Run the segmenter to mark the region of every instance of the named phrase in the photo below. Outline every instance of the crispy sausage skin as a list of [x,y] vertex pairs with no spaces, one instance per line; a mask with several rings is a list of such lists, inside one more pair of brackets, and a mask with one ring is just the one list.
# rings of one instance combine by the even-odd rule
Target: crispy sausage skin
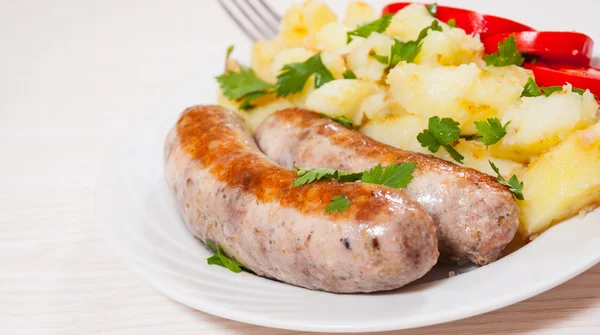
[[[295,285],[313,289],[344,293],[381,291],[398,288],[419,278],[429,271],[436,262],[438,257],[436,227],[431,218],[418,203],[409,200],[403,191],[377,185],[323,181],[292,188],[296,173],[279,166],[260,151],[240,116],[219,106],[196,106],[185,110],[166,139],[165,154],[165,175],[178,207],[190,231],[203,242],[209,239],[221,245],[226,253],[259,275],[273,278]],[[342,213],[328,213],[325,209],[334,195],[345,195],[351,202],[349,209]]]
[[255,139],[263,152],[282,166],[289,168],[295,167],[306,168],[326,167],[355,172],[366,170],[380,163],[384,165],[412,161],[418,163],[414,174],[415,178],[405,190],[407,195],[421,204],[433,218],[438,228],[439,250],[443,259],[459,262],[469,260],[482,266],[498,259],[504,248],[513,238],[518,228],[519,209],[510,191],[489,175],[442,160],[428,155],[400,150],[379,142],[310,111],[293,108],[277,112],[269,116],[255,131]]

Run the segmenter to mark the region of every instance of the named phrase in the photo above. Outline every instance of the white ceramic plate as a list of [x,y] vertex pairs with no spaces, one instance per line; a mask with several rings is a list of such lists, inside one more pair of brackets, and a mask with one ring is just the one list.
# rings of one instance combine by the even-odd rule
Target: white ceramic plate
[[[202,79],[179,88],[132,124],[109,159],[98,180],[96,207],[97,220],[104,229],[115,250],[133,270],[166,296],[196,309],[219,316],[243,322],[272,327],[306,331],[357,332],[391,330],[430,325],[464,318],[503,307],[531,297],[560,284],[600,262],[600,209],[583,217],[576,217],[551,229],[533,242],[516,252],[486,267],[457,269],[439,268],[417,283],[397,291],[375,294],[340,295],[306,290],[245,273],[235,274],[221,267],[207,265],[206,259],[211,253],[188,232],[174,205],[163,179],[163,141],[170,127],[184,108],[194,104],[214,102],[215,85],[211,75],[207,75]],[[448,278],[448,270],[458,270],[459,276]],[[210,64],[198,64],[211,73]],[[480,1],[474,8],[482,10]]]

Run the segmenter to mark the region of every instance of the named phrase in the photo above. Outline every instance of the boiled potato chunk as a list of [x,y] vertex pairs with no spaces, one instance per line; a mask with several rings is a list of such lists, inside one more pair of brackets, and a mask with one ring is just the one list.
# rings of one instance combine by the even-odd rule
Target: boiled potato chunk
[[323,64],[331,73],[335,79],[343,79],[343,74],[347,69],[346,64],[343,58],[339,54],[327,52],[323,52],[321,55],[321,60]]
[[387,65],[380,63],[376,59],[369,55],[372,51],[381,56],[389,56],[391,51],[391,47],[394,43],[391,38],[382,34],[373,33],[366,39],[365,39],[350,52],[347,57],[347,65],[356,75],[360,79],[375,81],[379,81],[383,76]]
[[312,46],[316,33],[329,23],[337,21],[336,15],[320,0],[307,0],[301,5],[294,5],[285,13],[280,27],[279,40],[290,46]]
[[359,1],[354,1],[348,5],[343,23],[346,26],[351,29],[354,29],[359,26],[370,22],[378,19],[378,16],[374,9],[369,5],[363,2]]
[[465,134],[473,134],[477,132],[473,121],[481,121],[491,117],[499,117],[501,120],[505,110],[512,105],[520,101],[520,97],[528,78],[533,76],[531,71],[517,66],[507,66],[505,67],[489,67],[483,70],[468,93],[468,98],[464,105],[469,110],[471,117],[461,128]]
[[378,91],[379,87],[376,84],[364,81],[344,79],[340,79],[331,81],[316,89],[309,95],[306,101],[306,108],[335,117],[343,115],[350,119],[354,120],[358,112],[364,98]]
[[539,155],[554,146],[574,131],[587,127],[595,122],[598,106],[592,94],[587,91],[583,96],[572,92],[570,86],[566,85],[562,92],[552,94],[548,97],[543,96],[537,97],[523,97],[521,103],[513,105],[504,113],[503,124],[512,121],[507,130],[507,134],[493,149],[494,155],[520,161],[527,161],[533,156]]
[[456,67],[434,67],[427,65],[408,64],[403,62],[392,69],[387,77],[387,81],[390,86],[390,91],[395,101],[409,113],[418,115],[427,118],[434,116],[445,117],[450,117],[462,124],[470,119],[470,111],[465,104],[472,86],[482,71],[475,64],[463,65]]
[[[415,40],[417,39],[421,30],[431,25],[432,21],[437,20],[431,15],[423,4],[412,4],[399,11],[394,15],[390,24],[386,31],[386,34],[399,38],[404,41]],[[450,29],[450,26],[438,20],[438,23],[442,26],[444,31]]]
[[463,29],[454,29],[448,28],[441,32],[437,31],[429,31],[428,35],[423,41],[421,52],[415,59],[415,63],[420,64],[439,64],[448,66],[453,64],[453,66],[475,62],[483,62],[484,48],[479,38],[471,35],[467,35]]
[[250,60],[251,67],[259,77],[268,82],[276,82],[276,74],[272,70],[272,65],[274,57],[284,49],[283,43],[275,40],[264,40],[262,41],[258,41],[253,45],[251,53],[251,62]]
[[[504,159],[493,157],[487,149],[485,145],[477,141],[465,141],[461,140],[455,147],[456,150],[464,156],[463,166],[475,169],[481,172],[494,176],[496,175],[488,161],[491,161],[498,167],[503,177],[508,181],[512,175],[518,175],[524,169],[524,165],[520,163]],[[451,160],[449,155],[444,159]]]
[[319,50],[331,52],[341,54],[345,53],[347,49],[347,33],[348,29],[342,23],[332,22],[323,27],[316,35],[314,45]]
[[547,229],[553,224],[568,218],[574,215],[587,206],[600,204],[600,122],[589,127],[571,134],[561,143],[532,162],[520,178],[524,183],[523,193],[525,200],[520,202],[521,212],[521,224],[520,229],[523,236],[529,236],[540,233]]
[[258,127],[263,120],[271,114],[283,109],[293,107],[295,106],[287,100],[283,99],[278,99],[267,104],[258,106],[253,109],[249,111],[243,111],[239,112],[244,116],[246,123],[252,132]]
[[360,132],[378,141],[400,149],[424,153],[430,153],[427,149],[421,146],[417,139],[418,134],[428,127],[428,119],[415,115],[405,115],[399,116],[395,115],[384,118],[370,121],[360,128]]

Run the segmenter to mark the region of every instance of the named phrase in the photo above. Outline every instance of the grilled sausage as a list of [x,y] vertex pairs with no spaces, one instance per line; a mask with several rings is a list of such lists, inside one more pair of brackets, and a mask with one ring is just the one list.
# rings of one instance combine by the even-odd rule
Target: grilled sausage
[[262,151],[281,165],[288,168],[296,167],[305,168],[327,167],[354,172],[359,172],[370,168],[380,163],[384,165],[412,161],[418,163],[414,175],[414,179],[405,190],[407,195],[421,204],[429,213],[437,224],[438,230],[439,249],[442,259],[459,262],[469,260],[482,266],[496,260],[501,256],[503,248],[512,240],[518,228],[519,209],[510,191],[489,175],[442,160],[429,155],[400,150],[379,142],[310,111],[292,108],[272,114],[256,129],[255,138]]
[[[166,139],[165,154],[165,177],[189,230],[201,241],[211,240],[221,245],[224,252],[258,275],[270,277],[295,285],[313,289],[344,293],[381,291],[398,288],[419,278],[429,271],[436,262],[438,255],[435,223],[419,204],[408,199],[403,191],[377,185],[323,181],[292,188],[297,173],[279,166],[261,152],[240,117],[233,112],[217,106],[197,106],[185,110]],[[345,213],[327,213],[326,208],[334,195],[345,195],[351,204]]]

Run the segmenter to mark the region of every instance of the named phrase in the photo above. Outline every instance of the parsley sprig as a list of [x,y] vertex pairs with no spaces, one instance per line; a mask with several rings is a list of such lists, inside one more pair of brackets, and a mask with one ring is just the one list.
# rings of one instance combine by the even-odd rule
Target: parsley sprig
[[[560,86],[540,87],[536,84],[533,78],[529,77],[527,82],[521,94],[521,97],[537,97],[543,95],[547,97],[554,93],[562,91],[564,87]],[[572,87],[572,92],[582,95],[587,91],[579,88]]]
[[438,5],[437,3],[432,3],[434,4],[430,4],[426,5],[426,7],[428,11],[433,17],[437,17]]
[[230,70],[220,76],[216,77],[224,96],[235,101],[241,101],[240,109],[247,110],[255,107],[250,103],[255,100],[271,93],[275,86],[258,78],[253,70],[244,66],[240,66],[240,72]]
[[485,60],[487,66],[491,66],[500,67],[512,65],[522,66],[525,60],[522,53],[517,49],[516,40],[514,36],[515,35],[511,35],[498,44],[498,51],[492,54],[486,55]]
[[300,92],[302,91],[307,80],[315,73],[315,87],[318,88],[330,81],[334,80],[334,78],[330,71],[326,68],[321,59],[320,53],[311,57],[302,63],[293,63],[285,65],[277,77],[277,87],[276,92],[278,96],[284,97],[290,94]]
[[346,79],[357,79],[357,77],[355,73],[350,69],[348,68],[343,74],[343,78]]
[[[304,169],[298,169],[297,176],[292,186],[296,187],[308,184],[320,180],[336,180],[344,182],[353,182],[360,181],[366,183],[382,185],[393,188],[405,188],[412,180],[414,170],[417,164],[416,162],[407,162],[399,164],[392,164],[385,167],[380,164],[366,171],[359,173],[354,173],[327,168],[317,168],[308,170]],[[350,200],[344,195],[335,195],[325,210],[328,212],[345,212],[351,204]]]
[[226,255],[223,251],[221,246],[212,241],[207,239],[206,244],[215,254],[207,259],[207,263],[210,265],[218,265],[226,268],[233,272],[237,273],[242,272],[243,265],[232,259]]
[[389,57],[376,54],[373,50],[369,55],[379,62],[387,66],[385,71],[388,71],[402,61],[412,63],[420,52],[422,48],[423,41],[428,35],[430,31],[444,31],[437,20],[434,20],[431,25],[421,30],[417,39],[413,41],[404,42],[394,38],[394,43],[391,48]]
[[501,174],[498,167],[490,160],[489,163],[494,171],[497,175],[497,181],[501,184],[509,188],[509,189],[514,195],[516,199],[521,200],[525,200],[522,192],[524,187],[524,183],[519,181],[515,174],[510,178],[508,183]]
[[512,122],[508,121],[504,126],[498,118],[489,118],[484,121],[474,121],[475,126],[477,130],[478,136],[482,143],[487,146],[495,144],[499,142],[507,133],[507,126]]
[[347,43],[351,43],[353,36],[357,36],[366,38],[373,33],[382,33],[387,29],[391,22],[393,15],[391,14],[387,14],[378,19],[366,24],[360,26],[354,30],[347,33]]
[[426,147],[433,153],[438,152],[440,147],[444,147],[455,161],[462,163],[465,157],[456,151],[452,145],[453,142],[458,140],[461,132],[459,128],[459,123],[451,118],[444,118],[440,119],[437,115],[429,119],[428,125],[428,129],[425,130],[417,135],[417,139],[422,147]]

